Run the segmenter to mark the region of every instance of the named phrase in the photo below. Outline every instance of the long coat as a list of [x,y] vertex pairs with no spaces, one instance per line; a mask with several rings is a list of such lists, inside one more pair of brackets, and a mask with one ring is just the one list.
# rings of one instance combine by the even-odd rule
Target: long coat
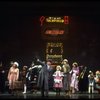
[[49,89],[49,85],[50,71],[52,70],[51,66],[48,70],[47,66],[48,65],[40,61],[38,61],[42,66],[42,68],[39,73],[37,85],[38,87],[42,88],[43,84],[44,86],[44,90],[48,90]]
[[[69,90],[70,90],[71,77],[70,73],[68,72],[70,72],[70,68],[69,64],[65,64],[62,66],[64,74],[63,81],[63,89],[64,91]],[[65,69],[65,70],[64,71],[64,69]]]

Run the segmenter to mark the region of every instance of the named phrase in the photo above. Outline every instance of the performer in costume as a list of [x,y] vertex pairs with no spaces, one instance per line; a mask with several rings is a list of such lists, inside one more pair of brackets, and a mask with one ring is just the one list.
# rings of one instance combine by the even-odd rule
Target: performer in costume
[[70,86],[72,93],[76,93],[74,92],[79,91],[78,84],[79,80],[78,82],[79,70],[79,68],[77,63],[75,62],[71,65],[73,66],[71,72],[70,70],[71,78],[71,82]]
[[19,77],[19,67],[18,69],[19,64],[16,62],[15,61],[9,70],[8,74],[9,88],[13,94],[14,91],[13,91],[15,88],[15,82],[18,81]]
[[92,71],[89,71],[88,80],[88,93],[94,93],[94,75]]
[[42,67],[39,73],[37,85],[41,90],[41,95],[44,96],[48,96],[49,88],[49,82],[50,72],[52,69],[51,65],[52,63],[51,59],[47,60],[46,63],[43,62],[38,59],[37,58],[37,62],[41,64],[42,66]]
[[63,87],[63,77],[64,75],[62,71],[61,73],[61,66],[57,65],[59,66],[56,66],[56,70],[53,75],[54,77],[54,86],[53,86],[56,90],[56,95],[60,95],[60,92]]
[[70,72],[70,66],[67,59],[64,59],[62,62],[62,70],[64,74],[63,81],[63,89],[65,93],[65,95],[69,95],[70,93],[70,86],[71,80],[71,76],[69,72]]
[[27,66],[23,66],[22,73],[21,71],[21,76],[22,80],[21,78],[23,86],[24,89],[23,94],[26,93],[27,89],[27,82],[26,78],[27,70],[28,67]]

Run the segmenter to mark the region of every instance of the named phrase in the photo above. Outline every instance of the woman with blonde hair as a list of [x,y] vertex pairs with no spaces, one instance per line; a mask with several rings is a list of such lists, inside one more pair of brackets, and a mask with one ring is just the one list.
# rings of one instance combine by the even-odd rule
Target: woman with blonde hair
[[19,64],[16,62],[14,62],[12,66],[10,68],[8,74],[9,88],[11,91],[12,94],[13,92],[13,91],[15,88],[15,82],[18,81],[19,75],[19,67],[18,69]]

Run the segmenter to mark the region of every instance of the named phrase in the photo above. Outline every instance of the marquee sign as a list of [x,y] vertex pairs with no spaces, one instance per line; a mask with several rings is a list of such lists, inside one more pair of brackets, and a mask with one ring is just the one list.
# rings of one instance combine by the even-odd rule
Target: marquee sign
[[69,34],[68,28],[69,30],[69,16],[41,16],[40,19],[41,33],[43,39],[50,40],[64,40],[67,36],[68,32]]
[[48,42],[46,48],[46,59],[52,59],[54,64],[58,64],[61,63],[61,62],[63,58],[63,43],[59,42],[61,43],[56,42],[58,43],[54,42],[56,43],[52,42]]
[[68,16],[58,17],[47,17],[41,16],[40,18],[41,26],[42,26],[44,22],[51,23],[60,23],[69,24],[69,17]]

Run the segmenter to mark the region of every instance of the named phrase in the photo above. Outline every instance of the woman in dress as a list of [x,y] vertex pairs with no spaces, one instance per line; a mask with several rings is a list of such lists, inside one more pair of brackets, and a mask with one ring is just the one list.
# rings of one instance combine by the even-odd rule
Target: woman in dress
[[19,64],[16,62],[15,61],[9,70],[8,74],[9,88],[11,91],[12,94],[13,92],[13,91],[15,88],[15,82],[18,81],[19,75],[19,67],[18,69]]
[[75,61],[72,65],[72,70],[70,71],[71,75],[71,85],[70,83],[71,92],[74,93],[79,90],[78,87],[78,81],[79,83],[78,79],[79,73],[79,68],[77,63]]

